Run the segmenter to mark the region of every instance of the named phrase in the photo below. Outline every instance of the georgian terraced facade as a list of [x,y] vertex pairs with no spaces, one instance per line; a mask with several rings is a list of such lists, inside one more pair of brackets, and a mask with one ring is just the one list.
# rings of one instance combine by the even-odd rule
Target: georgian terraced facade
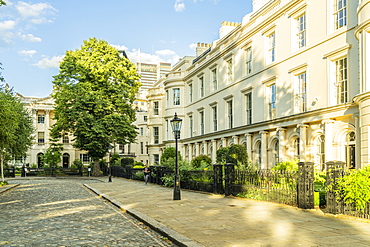
[[220,38],[210,44],[199,43],[196,57],[185,57],[178,62],[167,76],[158,81],[153,88],[149,90],[148,101],[148,141],[149,163],[153,164],[159,160],[164,148],[174,143],[170,122],[176,112],[183,121],[180,144],[182,157],[189,160],[202,154],[208,155],[215,162],[217,149],[235,144],[245,145],[250,158],[261,168],[270,168],[278,162],[297,158],[301,161],[314,162],[317,168],[324,168],[325,162],[337,160],[346,162],[349,168],[360,168],[370,163],[370,0],[253,0],[253,13],[246,14],[241,23],[223,22],[220,31]]

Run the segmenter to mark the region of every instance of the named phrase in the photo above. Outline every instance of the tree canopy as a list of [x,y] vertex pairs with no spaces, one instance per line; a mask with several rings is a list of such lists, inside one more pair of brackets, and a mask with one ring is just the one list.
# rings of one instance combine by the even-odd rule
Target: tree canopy
[[6,5],[6,3],[2,0],[0,0],[0,7],[2,5]]
[[32,135],[34,130],[31,117],[20,101],[15,95],[12,90],[7,87],[0,86],[0,154],[1,172],[2,180],[4,181],[3,171],[4,161],[4,157],[9,154],[14,158],[24,156],[27,150],[32,144]]
[[[55,118],[56,122],[52,127],[52,137],[61,137],[63,133],[71,132],[74,136],[74,147],[86,151],[96,164],[98,160],[104,157],[108,151],[109,145],[114,142],[124,144],[134,142],[137,135],[136,127],[133,124],[136,118],[135,112],[132,105],[140,85],[139,80],[135,65],[126,58],[121,56],[117,50],[111,46],[105,41],[94,38],[90,38],[89,40],[85,41],[81,48],[74,51],[67,51],[63,60],[60,64],[59,74],[53,77],[54,91],[53,95],[56,104],[55,111]],[[95,164],[94,168],[98,169]]]

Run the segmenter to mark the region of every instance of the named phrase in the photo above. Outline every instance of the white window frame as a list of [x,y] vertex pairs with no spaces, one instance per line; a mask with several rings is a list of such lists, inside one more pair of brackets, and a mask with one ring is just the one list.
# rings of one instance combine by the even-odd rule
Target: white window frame
[[335,61],[335,66],[336,70],[335,79],[336,94],[337,104],[342,104],[347,103],[349,99],[348,90],[348,61],[347,57],[343,57]]
[[296,75],[295,74],[294,83],[294,109],[295,113],[299,113],[306,112],[307,110],[307,75],[306,71],[303,72]]
[[204,135],[205,133],[205,114],[204,110],[200,110],[202,111],[199,111],[199,127],[200,135]]
[[333,5],[334,11],[334,29],[337,30],[343,27],[347,26],[348,22],[348,0],[333,0],[334,2],[334,7]]
[[214,92],[218,90],[218,86],[217,73],[217,67],[213,67],[211,70],[212,86],[212,91]]
[[276,35],[275,31],[273,31],[267,34],[266,35],[266,63],[267,65],[272,63],[276,61]]
[[297,34],[296,32],[297,43],[298,49],[302,48],[306,46],[307,38],[306,33],[307,35],[306,28],[306,13],[304,12],[296,18],[296,24]]
[[159,128],[160,127],[156,126],[154,127],[153,128],[153,143],[155,144],[159,144]]
[[155,115],[159,115],[159,101],[154,101],[153,104],[154,104],[153,109],[153,114]]
[[200,88],[198,89],[200,89],[199,94],[200,92],[200,98],[203,98],[205,94],[204,93],[205,90],[204,85],[204,76],[200,76],[199,79],[199,84]]
[[252,47],[250,46],[245,49],[246,54],[245,52],[246,60],[246,75],[248,75],[252,73],[253,69],[253,54]]
[[249,92],[245,93],[245,99],[246,115],[245,120],[247,125],[248,125],[252,124],[252,120],[253,106],[253,100],[252,91],[247,91]]
[[179,106],[181,103],[180,88],[174,88],[173,91],[173,105],[175,106]]
[[351,45],[347,44],[346,45],[337,49],[326,54],[324,54],[324,58],[327,58],[329,61],[329,85],[329,91],[328,89],[329,94],[328,96],[330,105],[335,106],[333,105],[337,105],[340,101],[338,97],[338,87],[340,82],[338,82],[338,76],[337,61],[346,58],[347,61],[346,66],[346,89],[347,93],[346,98],[346,102],[348,102],[349,98],[349,90],[350,88],[348,87],[350,82],[349,80],[348,65],[350,61],[348,59],[348,54],[351,47]]

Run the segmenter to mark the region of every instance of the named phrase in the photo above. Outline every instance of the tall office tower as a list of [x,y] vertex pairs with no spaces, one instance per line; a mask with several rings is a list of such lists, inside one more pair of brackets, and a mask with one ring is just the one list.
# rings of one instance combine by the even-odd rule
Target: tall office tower
[[153,87],[154,83],[160,78],[171,70],[171,64],[169,63],[159,62],[158,64],[146,63],[136,63],[138,72],[141,76],[141,81],[142,85],[140,89],[141,90],[145,90],[145,91]]

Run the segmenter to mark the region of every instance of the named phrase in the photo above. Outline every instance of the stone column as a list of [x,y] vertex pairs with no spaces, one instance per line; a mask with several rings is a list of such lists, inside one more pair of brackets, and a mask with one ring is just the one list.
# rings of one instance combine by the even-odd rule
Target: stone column
[[333,127],[334,121],[329,119],[327,119],[322,121],[322,124],[324,124],[325,143],[325,162],[329,161],[333,161]]
[[246,136],[246,141],[247,151],[249,159],[252,159],[252,140],[253,134],[249,133],[244,135]]
[[216,163],[216,158],[217,154],[216,156],[217,146],[217,140],[213,139],[212,142],[212,162],[215,163]]
[[189,152],[188,161],[190,162],[192,160],[193,156],[193,144],[189,144]]
[[204,152],[203,155],[207,155],[208,157],[208,142],[207,141],[203,141]]
[[239,136],[232,136],[233,140],[234,145],[235,144],[239,144]]
[[195,146],[196,149],[195,152],[196,150],[195,157],[198,157],[200,153],[200,143],[196,143]]
[[223,147],[227,147],[227,139],[225,138],[221,138],[222,146]]
[[286,128],[285,128],[280,127],[276,129],[276,130],[278,134],[279,142],[279,161],[284,161],[285,159],[286,141]]
[[50,110],[45,110],[45,122],[44,126],[45,140],[45,144],[49,143],[49,130],[50,126],[48,125],[50,125],[49,121],[50,123],[49,119],[50,121],[49,113],[50,115]]
[[268,163],[267,156],[267,139],[268,131],[260,131],[259,133],[261,136],[261,169],[267,169],[267,161]]
[[298,123],[297,128],[299,128],[300,138],[299,146],[300,152],[300,157],[299,157],[301,162],[305,162],[306,161],[306,157],[307,139],[307,129],[308,125],[303,124],[299,124]]

